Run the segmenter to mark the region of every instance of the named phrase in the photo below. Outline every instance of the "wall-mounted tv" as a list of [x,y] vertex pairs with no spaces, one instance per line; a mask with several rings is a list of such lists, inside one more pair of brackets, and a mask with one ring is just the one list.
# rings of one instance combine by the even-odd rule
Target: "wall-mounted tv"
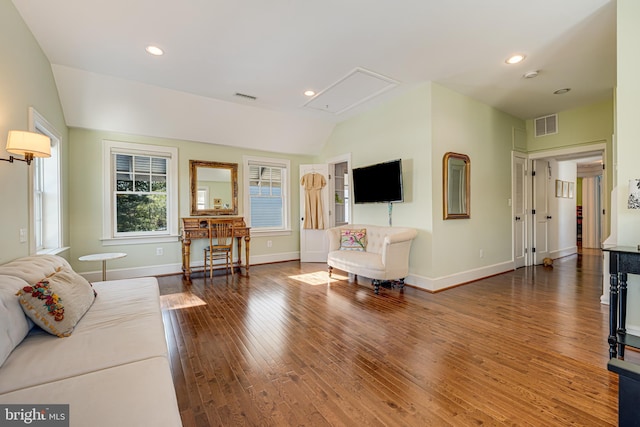
[[353,181],[354,201],[356,204],[367,203],[392,203],[403,202],[402,161],[399,159],[391,161],[353,169]]

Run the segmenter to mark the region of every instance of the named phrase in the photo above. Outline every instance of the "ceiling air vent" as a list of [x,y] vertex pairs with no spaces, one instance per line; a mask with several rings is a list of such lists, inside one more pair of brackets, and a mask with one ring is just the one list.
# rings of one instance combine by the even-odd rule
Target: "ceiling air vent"
[[550,115],[541,117],[534,119],[535,129],[535,137],[539,137],[558,133],[558,119],[557,114]]

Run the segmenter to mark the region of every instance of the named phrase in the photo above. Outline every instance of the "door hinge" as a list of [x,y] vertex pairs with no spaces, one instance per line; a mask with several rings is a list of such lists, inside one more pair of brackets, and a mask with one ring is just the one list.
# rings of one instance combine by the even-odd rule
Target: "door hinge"
[[536,176],[536,172],[537,171],[533,170],[531,175],[534,176]]
[[528,252],[528,248],[525,248],[524,251],[525,254],[529,253]]
[[534,209],[533,208],[531,212],[534,216],[536,214],[536,210]]
[[532,248],[532,253],[535,253],[536,252],[536,248]]
[[604,215],[606,214],[606,210],[604,208],[602,211],[603,216]]
[[605,170],[605,165],[603,162],[602,167],[602,169]]

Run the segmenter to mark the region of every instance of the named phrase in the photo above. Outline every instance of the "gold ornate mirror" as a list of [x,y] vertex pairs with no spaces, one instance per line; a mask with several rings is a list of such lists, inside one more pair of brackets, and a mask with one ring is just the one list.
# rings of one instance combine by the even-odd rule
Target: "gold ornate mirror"
[[237,215],[238,211],[238,163],[225,163],[208,161],[190,160],[191,215],[195,216],[208,215]]
[[444,219],[453,219],[470,218],[470,160],[468,156],[463,154],[449,152],[444,155],[443,162],[443,197]]

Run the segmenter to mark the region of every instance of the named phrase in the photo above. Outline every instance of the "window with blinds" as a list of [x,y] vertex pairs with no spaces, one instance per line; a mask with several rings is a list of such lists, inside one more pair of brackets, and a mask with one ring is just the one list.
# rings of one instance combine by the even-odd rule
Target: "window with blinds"
[[173,147],[156,146],[115,141],[104,141],[105,183],[104,202],[108,208],[103,223],[103,244],[116,244],[139,243],[141,238],[147,238],[146,243],[160,239],[177,236],[178,213],[177,198],[177,149]]
[[168,158],[114,153],[115,196],[116,218],[116,233],[149,232],[166,231],[168,222],[167,211],[167,176]]
[[288,187],[287,182],[289,174],[289,162],[285,160],[252,158],[249,160],[245,159],[245,178],[248,208],[249,216],[248,220],[252,228],[252,232],[262,232],[288,230]]

